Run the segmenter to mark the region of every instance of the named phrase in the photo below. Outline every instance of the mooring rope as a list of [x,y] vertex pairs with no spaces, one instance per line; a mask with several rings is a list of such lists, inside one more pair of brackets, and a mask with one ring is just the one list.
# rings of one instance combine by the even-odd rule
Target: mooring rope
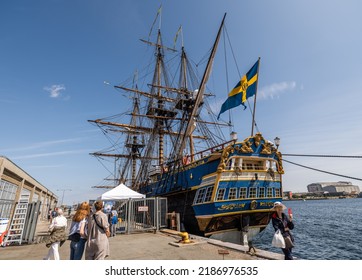
[[315,171],[316,171],[332,175],[346,178],[356,180],[362,181],[362,179],[360,178],[353,177],[336,173],[323,170],[311,167],[310,167],[300,164],[283,159],[283,161],[284,161],[291,164],[308,169]]

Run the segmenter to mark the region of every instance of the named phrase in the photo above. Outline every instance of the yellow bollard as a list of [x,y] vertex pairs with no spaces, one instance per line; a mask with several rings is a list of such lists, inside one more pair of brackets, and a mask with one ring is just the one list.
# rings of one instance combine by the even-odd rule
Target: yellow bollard
[[189,238],[189,234],[186,232],[182,232],[178,234],[178,235],[182,237],[182,240],[180,242],[184,244],[188,244],[192,242],[191,241]]

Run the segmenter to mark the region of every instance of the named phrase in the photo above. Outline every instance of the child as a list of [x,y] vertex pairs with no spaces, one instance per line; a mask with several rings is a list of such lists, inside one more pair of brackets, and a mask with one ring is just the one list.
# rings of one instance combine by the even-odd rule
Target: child
[[116,226],[118,222],[118,218],[116,214],[115,216],[113,213],[111,220],[111,235],[113,238],[116,234]]

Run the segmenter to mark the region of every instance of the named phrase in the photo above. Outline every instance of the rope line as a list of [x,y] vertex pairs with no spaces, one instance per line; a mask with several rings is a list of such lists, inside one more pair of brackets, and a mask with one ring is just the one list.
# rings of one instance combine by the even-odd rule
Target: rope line
[[283,156],[291,156],[308,157],[318,157],[335,158],[362,158],[362,156],[352,156],[336,155],[319,155],[303,154],[283,154]]
[[356,180],[362,181],[362,179],[360,178],[353,177],[336,173],[331,172],[315,168],[311,167],[310,167],[293,162],[283,159],[283,161],[294,165],[308,169],[315,171],[332,175],[346,178]]

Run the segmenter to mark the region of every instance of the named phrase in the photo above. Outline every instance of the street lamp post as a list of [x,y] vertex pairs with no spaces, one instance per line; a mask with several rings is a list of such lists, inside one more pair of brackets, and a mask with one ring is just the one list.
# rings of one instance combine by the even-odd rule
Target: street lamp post
[[70,189],[57,189],[57,191],[62,191],[62,197],[60,206],[64,205],[63,204],[64,196],[65,191],[73,191]]
[[274,143],[275,143],[277,150],[280,144],[280,138],[279,137],[275,137],[274,139]]
[[233,131],[230,133],[231,140],[232,140],[236,141],[238,136],[237,137],[237,133]]

